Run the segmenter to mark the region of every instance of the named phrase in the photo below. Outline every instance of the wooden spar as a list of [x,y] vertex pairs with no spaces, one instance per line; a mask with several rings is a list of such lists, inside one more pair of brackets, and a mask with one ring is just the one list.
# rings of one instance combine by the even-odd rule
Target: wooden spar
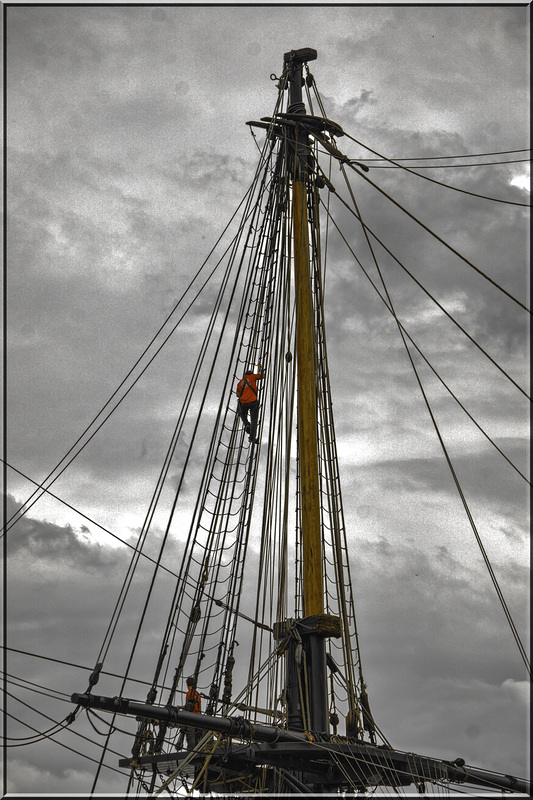
[[[420,785],[425,780],[450,781],[517,792],[529,797],[531,789],[530,781],[469,766],[460,758],[452,762],[369,745],[363,742],[310,742],[305,734],[272,726],[249,721],[241,717],[220,717],[185,711],[169,704],[165,706],[142,703],[127,698],[73,693],[70,701],[80,707],[100,709],[111,713],[134,716],[138,719],[162,720],[174,725],[193,726],[201,730],[217,732],[229,737],[248,740],[244,746],[234,748],[237,762],[233,768],[238,775],[243,762],[251,758],[254,767],[261,765],[285,766],[288,761],[304,772],[317,759],[320,779],[315,771],[305,776],[307,787],[315,780],[317,793],[330,790],[332,786],[341,786],[348,778],[364,787],[381,785],[406,786],[416,781]],[[139,763],[151,766],[162,761],[168,762],[181,754],[177,752],[153,756],[123,759],[118,764],[122,767],[138,767]],[[230,764],[234,751],[225,741],[217,754],[213,747],[213,766]]]
[[294,179],[293,185],[294,268],[295,272],[297,360],[297,408],[299,464],[300,473],[303,576],[303,603],[305,616],[323,613],[322,549],[320,520],[315,379],[313,321],[310,278],[308,224],[305,181]]
[[[308,721],[302,716],[297,724],[315,731],[328,731],[328,709],[326,667],[326,653],[324,637],[319,631],[320,621],[324,616],[324,598],[322,544],[319,489],[316,378],[315,374],[314,319],[311,286],[307,200],[307,188],[311,163],[307,129],[296,122],[289,167],[292,178],[292,199],[296,319],[297,385],[297,417],[301,520],[303,584],[303,608],[306,633],[302,638],[306,658]],[[303,64],[318,57],[316,51],[306,48],[285,54],[284,61],[288,69],[289,107],[287,112],[305,120],[306,110],[302,98]],[[287,686],[288,704],[290,708],[299,707],[299,695],[296,687]],[[289,661],[295,658],[295,639],[288,651]]]
[[[292,167],[293,184],[292,191],[296,320],[297,380],[297,417],[302,539],[303,583],[303,608],[305,616],[320,614],[324,612],[322,569],[322,545],[319,498],[318,454],[313,312],[311,289],[306,182],[307,174],[308,132],[297,130]],[[302,62],[316,58],[316,51],[307,49],[285,53],[285,61],[290,64],[289,81],[289,112],[305,115],[305,107],[302,101]]]

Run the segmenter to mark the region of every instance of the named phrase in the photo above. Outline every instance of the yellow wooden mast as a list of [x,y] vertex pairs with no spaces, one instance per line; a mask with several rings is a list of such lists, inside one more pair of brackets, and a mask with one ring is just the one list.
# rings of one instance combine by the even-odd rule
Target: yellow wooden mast
[[[303,574],[303,608],[305,616],[322,614],[324,610],[322,568],[322,544],[319,497],[318,455],[313,306],[312,302],[307,204],[308,158],[309,150],[307,130],[297,124],[293,146],[291,170],[293,183],[292,192],[296,319],[298,456],[299,454]],[[316,51],[307,48],[285,54],[285,62],[289,67],[289,114],[306,116],[305,106],[302,100],[302,64],[317,57]]]
[[305,105],[302,101],[302,68],[304,63],[317,57],[316,51],[307,48],[285,53],[285,64],[288,68],[289,105],[287,115],[294,134],[291,142],[289,168],[292,179],[292,221],[293,225],[296,321],[298,453],[299,460],[303,584],[302,593],[304,618],[298,621],[306,658],[308,721],[306,725],[304,711],[299,707],[300,697],[292,663],[297,656],[293,646],[289,648],[286,692],[289,708],[297,712],[289,715],[291,724],[307,726],[316,731],[328,731],[328,713],[325,636],[340,635],[324,613],[324,591],[318,455],[315,337],[312,295],[308,211],[307,201],[312,159],[310,151]]
[[304,616],[322,614],[324,610],[322,570],[322,545],[319,498],[318,454],[313,312],[311,288],[306,183],[302,168],[297,166],[293,183],[294,267],[295,273],[297,364],[297,416],[299,465],[300,471],[303,578],[303,594]]

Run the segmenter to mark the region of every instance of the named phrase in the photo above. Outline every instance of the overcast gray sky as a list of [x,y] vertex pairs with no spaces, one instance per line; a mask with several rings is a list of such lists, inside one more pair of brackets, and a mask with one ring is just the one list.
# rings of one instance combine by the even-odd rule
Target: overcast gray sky
[[[311,66],[328,115],[360,142],[390,158],[523,152],[462,162],[517,161],[503,165],[426,171],[426,175],[481,196],[529,203],[529,120],[529,8],[525,6],[117,7],[12,5],[7,9],[8,369],[8,462],[35,482],[43,480],[111,395],[165,319],[210,250],[252,180],[259,153],[245,122],[272,114],[284,51],[313,46],[319,57]],[[529,690],[525,670],[457,494],[392,320],[342,243],[333,236],[328,253],[326,310],[331,378],[363,663],[374,716],[393,746],[524,776],[528,772],[527,709]],[[8,646],[92,669],[127,567],[130,551],[56,499],[44,496],[9,533]],[[209,301],[195,309],[130,395],[51,490],[60,498],[121,537],[132,542],[141,525],[181,402],[182,376],[190,369],[200,328],[209,311]],[[527,390],[529,357],[526,313],[354,175],[352,179],[366,223],[508,373]],[[526,643],[529,626],[529,533],[527,484],[482,435],[427,370],[421,370],[476,523],[518,629]],[[529,424],[527,399],[435,309],[435,305],[391,262],[385,260],[389,285],[403,323],[468,410],[523,473],[527,467]],[[369,177],[523,304],[528,302],[528,209],[462,194],[395,170],[371,170]],[[95,765],[50,740],[11,749],[7,788],[12,792],[71,794],[90,790]],[[65,695],[86,689],[88,672],[11,651],[8,673]],[[63,700],[8,686],[32,710],[11,699],[8,712],[42,732],[53,726],[38,710],[59,721],[73,708]],[[9,509],[14,509],[33,492],[32,482],[9,470]],[[347,210],[337,204],[338,223],[357,247],[364,245]],[[97,749],[68,730],[58,740],[95,758]],[[105,769],[98,790],[124,791],[124,778]],[[374,156],[345,136],[338,147],[354,159]],[[27,737],[34,733],[11,720],[10,736]],[[151,680],[153,651],[136,677]],[[114,694],[116,684],[107,678],[100,691]],[[124,636],[138,610],[128,610]],[[99,738],[80,722],[76,732]],[[331,180],[340,187],[338,167]]]

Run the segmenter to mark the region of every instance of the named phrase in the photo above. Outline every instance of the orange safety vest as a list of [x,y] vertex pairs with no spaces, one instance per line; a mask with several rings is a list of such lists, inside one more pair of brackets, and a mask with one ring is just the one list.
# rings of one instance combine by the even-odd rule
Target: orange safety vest
[[186,698],[186,703],[192,702],[194,708],[192,709],[194,713],[200,713],[201,709],[201,699],[200,695],[194,688],[190,688],[187,693]]
[[256,380],[260,380],[262,378],[262,374],[247,374],[238,383],[236,392],[240,402],[245,404],[253,402],[257,399],[257,391]]

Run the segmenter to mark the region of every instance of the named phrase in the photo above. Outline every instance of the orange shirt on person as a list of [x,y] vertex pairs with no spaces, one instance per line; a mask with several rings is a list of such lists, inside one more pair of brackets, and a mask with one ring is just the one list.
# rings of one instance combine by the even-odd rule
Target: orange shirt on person
[[257,399],[257,390],[256,381],[262,378],[262,374],[246,374],[239,382],[237,386],[237,395],[241,403],[251,403]]
[[195,713],[201,713],[201,699],[200,695],[194,688],[190,688],[187,693],[186,698],[186,704],[191,702],[192,706],[192,711]]

